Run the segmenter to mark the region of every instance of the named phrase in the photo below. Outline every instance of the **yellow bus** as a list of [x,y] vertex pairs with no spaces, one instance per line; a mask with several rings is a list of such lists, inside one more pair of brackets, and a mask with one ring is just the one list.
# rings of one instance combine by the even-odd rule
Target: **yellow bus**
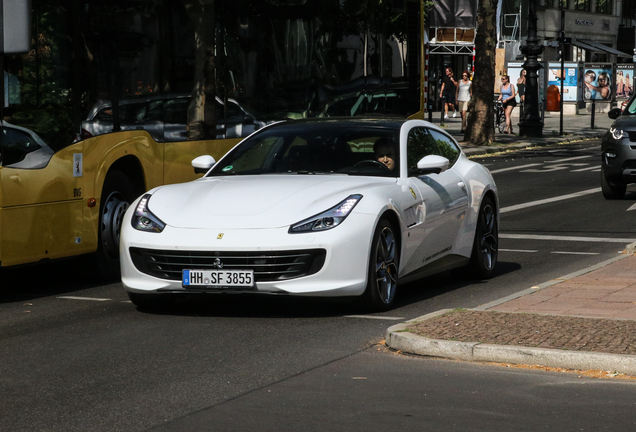
[[[0,153],[0,266],[8,267],[93,253],[102,275],[118,274],[119,227],[127,205],[143,192],[158,185],[197,179],[190,160],[207,153],[218,159],[249,133],[277,120],[321,116],[396,115],[423,118],[424,59],[422,41],[422,0],[393,0],[378,2],[363,0],[310,0],[216,1],[209,27],[214,29],[214,47],[208,47],[205,75],[196,74],[201,60],[195,45],[202,27],[195,25],[196,16],[181,3],[156,0],[109,2],[65,0],[32,0],[30,6],[31,40],[26,53],[1,55],[4,74]],[[213,76],[215,97],[207,99],[204,111],[214,105],[206,131],[207,139],[188,140],[189,130],[196,117],[194,95]]]

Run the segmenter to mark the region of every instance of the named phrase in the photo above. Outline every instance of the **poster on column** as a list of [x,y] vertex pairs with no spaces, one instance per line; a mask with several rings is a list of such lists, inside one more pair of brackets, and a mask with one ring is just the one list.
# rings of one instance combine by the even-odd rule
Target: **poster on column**
[[612,88],[612,80],[613,76],[612,71],[612,64],[585,63],[584,68],[584,73],[582,79],[584,95],[584,100],[611,100]]
[[561,68],[561,63],[553,62],[549,62],[548,81],[548,86],[555,85],[558,89],[560,93],[561,89],[561,81],[563,81],[563,92],[562,101],[576,101],[578,94],[578,63],[565,62],[563,70]]
[[617,67],[615,78],[614,76],[614,81],[616,84],[616,99],[628,99],[633,93],[634,70],[634,66],[633,62],[628,64],[617,64],[616,69]]

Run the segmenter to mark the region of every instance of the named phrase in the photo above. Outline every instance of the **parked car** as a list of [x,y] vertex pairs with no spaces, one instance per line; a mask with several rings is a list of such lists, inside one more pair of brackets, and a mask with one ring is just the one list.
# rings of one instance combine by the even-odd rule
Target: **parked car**
[[636,183],[636,100],[633,96],[623,108],[616,108],[609,111],[608,116],[614,121],[602,140],[601,149],[601,184],[603,196],[607,199],[620,199],[624,197],[627,184]]
[[438,127],[421,120],[389,119],[336,119],[332,118],[282,122],[267,126],[241,142],[217,162],[210,156],[200,156],[192,161],[194,168],[208,173],[197,181],[151,189],[132,203],[123,220],[121,235],[122,282],[132,302],[143,309],[166,305],[177,296],[191,293],[242,292],[319,296],[359,296],[370,310],[387,310],[393,306],[398,282],[406,282],[438,272],[468,265],[479,278],[492,277],[497,262],[499,206],[496,185],[487,168],[466,158],[456,140]]
[[[191,95],[186,93],[178,94],[155,94],[148,96],[121,99],[119,103],[121,126],[121,130],[132,130],[136,129],[147,130],[154,140],[158,142],[174,142],[187,140],[187,111]],[[258,120],[255,115],[244,108],[235,99],[228,99],[227,112],[225,112],[223,101],[217,96],[216,100],[219,119],[217,123],[217,138],[239,138],[244,137],[264,126],[264,122]],[[99,100],[93,107],[81,125],[80,138],[84,139],[113,131],[113,114],[112,105],[109,100]]]
[[327,102],[319,110],[317,116],[322,117],[353,116],[366,116],[387,114],[398,115],[406,115],[408,108],[407,88],[401,86],[392,88],[378,89],[371,91],[364,90],[337,96]]

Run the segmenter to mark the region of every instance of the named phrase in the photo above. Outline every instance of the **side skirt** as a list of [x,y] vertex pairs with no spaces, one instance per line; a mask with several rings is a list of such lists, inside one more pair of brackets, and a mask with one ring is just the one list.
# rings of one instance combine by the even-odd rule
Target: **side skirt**
[[470,258],[457,255],[447,255],[438,260],[408,274],[403,276],[399,275],[399,283],[405,283],[435,274],[461,267],[469,265]]

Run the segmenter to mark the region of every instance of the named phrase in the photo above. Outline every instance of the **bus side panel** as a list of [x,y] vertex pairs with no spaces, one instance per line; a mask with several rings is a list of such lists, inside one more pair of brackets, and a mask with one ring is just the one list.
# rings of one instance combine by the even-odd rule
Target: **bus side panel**
[[84,183],[81,160],[82,144],[79,143],[68,147],[53,155],[46,167],[38,169],[0,168],[0,179],[2,195],[2,218],[0,222],[0,243],[2,247],[1,263],[3,266],[34,262],[44,259],[72,256],[84,253],[91,246],[84,243],[82,237],[82,188]]
[[201,177],[201,174],[195,174],[191,162],[195,158],[202,155],[211,155],[217,161],[239,142],[242,139],[227,139],[224,140],[188,141],[180,142],[171,142],[165,143],[164,179],[165,184],[178,183],[190,181]]
[[3,250],[2,265],[5,266],[36,262],[40,260],[62,258],[89,252],[91,248],[82,242],[82,201],[71,201],[21,206],[2,209],[2,244]]

